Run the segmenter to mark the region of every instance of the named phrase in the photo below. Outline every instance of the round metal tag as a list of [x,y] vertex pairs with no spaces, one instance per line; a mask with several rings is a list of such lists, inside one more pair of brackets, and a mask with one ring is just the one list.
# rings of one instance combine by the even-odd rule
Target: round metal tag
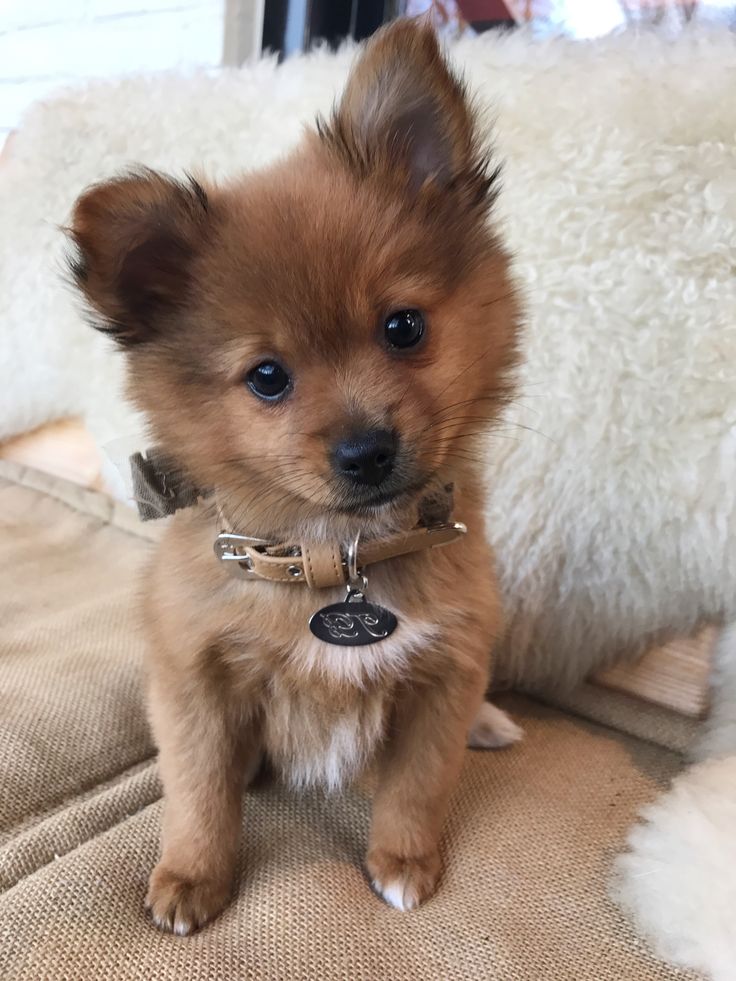
[[397,620],[394,614],[383,607],[366,601],[362,593],[356,591],[350,594],[345,601],[327,606],[315,612],[309,620],[310,631],[317,637],[327,643],[342,646],[359,646],[381,642],[392,634],[397,626]]

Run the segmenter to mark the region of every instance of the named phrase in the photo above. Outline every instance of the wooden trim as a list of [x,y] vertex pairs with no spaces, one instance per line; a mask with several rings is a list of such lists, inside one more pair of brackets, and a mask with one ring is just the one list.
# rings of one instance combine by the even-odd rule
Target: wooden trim
[[93,439],[80,420],[69,419],[47,424],[35,430],[0,443],[0,459],[12,461],[51,474],[96,490],[105,490],[100,453]]
[[631,695],[693,718],[702,718],[707,715],[709,698],[709,678],[713,651],[719,632],[716,627],[706,627],[693,637],[679,638],[649,651],[639,660],[633,663],[621,662],[594,674],[589,680],[596,685]]

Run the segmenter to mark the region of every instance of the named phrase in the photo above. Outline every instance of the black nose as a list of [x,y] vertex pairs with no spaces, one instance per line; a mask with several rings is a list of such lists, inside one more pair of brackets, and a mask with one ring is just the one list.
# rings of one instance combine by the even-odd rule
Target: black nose
[[334,464],[337,472],[358,484],[378,486],[392,471],[397,449],[397,439],[394,433],[381,429],[374,429],[351,437],[340,442],[334,449]]

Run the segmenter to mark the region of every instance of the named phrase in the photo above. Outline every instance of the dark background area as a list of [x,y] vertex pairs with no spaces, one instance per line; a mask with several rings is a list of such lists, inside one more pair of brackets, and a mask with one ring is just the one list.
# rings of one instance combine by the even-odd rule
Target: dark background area
[[[282,56],[291,53],[287,39],[287,23],[290,17],[298,19],[303,50],[316,41],[321,39],[334,46],[347,37],[361,40],[369,36],[385,22],[404,13],[404,4],[399,0],[317,0],[306,3],[306,12],[300,13],[303,4],[289,0],[266,0],[264,15],[263,47],[277,52]],[[515,26],[514,21],[502,0],[465,0],[460,5],[464,18],[476,30]]]

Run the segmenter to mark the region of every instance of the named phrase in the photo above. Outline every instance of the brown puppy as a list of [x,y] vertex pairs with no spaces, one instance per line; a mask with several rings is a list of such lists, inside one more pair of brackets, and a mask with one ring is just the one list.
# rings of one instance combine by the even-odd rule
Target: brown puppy
[[[228,901],[237,855],[243,785],[263,754],[298,786],[318,781],[336,789],[374,759],[380,772],[366,865],[376,889],[397,908],[411,909],[433,893],[440,873],[439,838],[466,744],[501,745],[520,733],[500,711],[482,703],[492,643],[501,630],[501,615],[483,523],[482,471],[477,445],[508,397],[519,315],[505,252],[488,223],[495,187],[462,86],[447,69],[430,28],[405,21],[386,28],[368,44],[329,123],[309,132],[288,159],[224,187],[203,187],[144,171],[94,187],[81,197],[74,212],[75,276],[90,303],[126,352],[131,396],[148,414],[156,441],[199,486],[214,489],[205,503],[175,515],[146,583],[146,615],[150,637],[150,716],[158,745],[166,797],[162,859],[152,875],[147,900],[156,924],[185,935],[215,916]],[[369,567],[368,599],[394,612],[399,626],[385,639],[359,647],[333,646],[310,633],[308,621],[318,608],[345,600],[345,587],[235,579],[211,552],[221,521],[243,534],[316,548],[335,541],[344,549],[360,533],[361,547],[410,530],[429,488],[455,485],[455,516],[467,524],[468,535],[453,544],[380,561]]]

